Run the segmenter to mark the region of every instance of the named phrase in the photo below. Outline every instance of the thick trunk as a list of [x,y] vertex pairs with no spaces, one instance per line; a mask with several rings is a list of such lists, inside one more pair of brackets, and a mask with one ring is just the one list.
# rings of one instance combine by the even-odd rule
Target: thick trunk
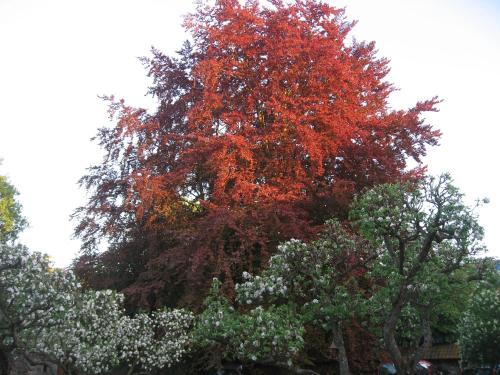
[[338,355],[339,371],[340,375],[350,375],[348,360],[343,337],[342,322],[340,321],[334,321],[332,327],[333,339],[334,343],[338,350]]
[[405,295],[405,290],[403,287],[399,293],[397,298],[385,323],[383,329],[383,337],[386,350],[388,351],[399,374],[408,375],[408,366],[407,361],[403,357],[395,338],[395,333],[398,320],[404,303]]
[[416,349],[412,356],[409,356],[408,361],[409,370],[412,371],[407,373],[412,375],[416,373],[416,367],[418,363],[421,359],[427,349],[431,346],[432,342],[432,333],[430,325],[430,320],[429,311],[425,311],[422,322],[422,326],[423,340],[422,344]]
[[401,310],[402,303],[395,305],[391,313],[384,326],[384,340],[387,351],[389,352],[396,368],[398,374],[407,375],[414,375],[416,372],[416,366],[425,352],[430,346],[432,342],[432,333],[430,325],[429,311],[426,311],[422,319],[423,343],[416,350],[413,354],[409,354],[406,359],[402,355],[395,338],[395,331],[397,323]]

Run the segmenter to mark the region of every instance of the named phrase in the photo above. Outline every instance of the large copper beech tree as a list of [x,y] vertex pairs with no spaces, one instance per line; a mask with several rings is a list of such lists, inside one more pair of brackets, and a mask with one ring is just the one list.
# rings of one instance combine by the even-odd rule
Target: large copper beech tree
[[[242,271],[257,272],[279,242],[291,238],[310,239],[327,219],[334,216],[344,218],[354,193],[375,184],[417,177],[423,169],[406,169],[409,157],[419,162],[427,146],[436,144],[440,133],[422,121],[422,112],[434,110],[437,99],[421,102],[407,110],[394,110],[388,107],[388,97],[394,89],[385,79],[389,69],[387,60],[377,56],[374,43],[359,43],[348,36],[354,23],[346,21],[343,11],[318,0],[289,1],[273,0],[261,4],[257,1],[218,0],[212,5],[203,4],[184,21],[191,38],[173,58],[153,49],[152,58],[144,59],[154,83],[149,92],[158,99],[158,107],[153,114],[110,99],[110,110],[117,126],[100,130],[97,138],[106,153],[102,164],[92,167],[81,182],[91,194],[88,204],[75,212],[78,222],[76,234],[82,238],[87,252],[76,261],[77,271],[95,285],[126,290],[134,304],[196,304],[212,277],[220,277],[229,292]],[[98,255],[91,250],[100,238],[107,238],[111,246],[107,251]]]

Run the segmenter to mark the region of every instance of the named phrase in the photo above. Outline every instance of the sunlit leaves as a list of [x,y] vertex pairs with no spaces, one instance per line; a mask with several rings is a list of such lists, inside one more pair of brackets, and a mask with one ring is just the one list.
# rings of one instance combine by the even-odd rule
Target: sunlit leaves
[[9,241],[15,240],[19,232],[23,230],[26,225],[26,220],[21,214],[21,206],[17,200],[16,201],[17,190],[8,182],[6,177],[0,175],[0,243],[5,243]]
[[[107,237],[116,249],[134,246],[152,260],[138,271],[134,279],[147,272],[152,285],[172,285],[158,265],[171,266],[192,284],[185,294],[193,294],[200,282],[207,288],[212,276],[222,277],[229,288],[233,287],[241,271],[258,269],[280,242],[293,238],[307,240],[326,219],[339,215],[344,216],[353,194],[380,182],[392,182],[421,175],[421,168],[407,171],[407,157],[420,161],[428,146],[436,144],[439,133],[423,122],[422,113],[433,110],[438,101],[434,99],[417,104],[409,110],[393,110],[386,105],[393,88],[385,79],[388,72],[388,60],[377,56],[375,44],[352,41],[348,36],[353,24],[345,19],[344,11],[319,0],[269,3],[229,1],[201,4],[195,13],[187,17],[185,25],[192,37],[175,56],[168,56],[157,50],[152,50],[152,57],[143,59],[153,81],[150,93],[160,100],[157,109],[151,113],[112,100],[110,108],[116,122],[115,128],[101,129],[97,137],[105,153],[102,163],[91,168],[81,182],[90,192],[90,201],[78,211],[79,223],[76,232],[84,241],[85,249],[92,249],[100,239]],[[153,238],[145,245],[143,239],[146,234]],[[129,288],[138,293],[149,288]],[[124,259],[130,254],[124,250]]]

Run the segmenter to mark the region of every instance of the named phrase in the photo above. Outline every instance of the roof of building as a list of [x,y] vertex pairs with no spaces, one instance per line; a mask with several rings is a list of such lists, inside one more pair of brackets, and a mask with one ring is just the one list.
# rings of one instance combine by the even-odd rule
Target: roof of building
[[437,345],[433,346],[428,350],[427,350],[423,356],[424,359],[431,360],[455,359],[460,359],[460,352],[459,348],[457,344],[443,344],[441,345]]

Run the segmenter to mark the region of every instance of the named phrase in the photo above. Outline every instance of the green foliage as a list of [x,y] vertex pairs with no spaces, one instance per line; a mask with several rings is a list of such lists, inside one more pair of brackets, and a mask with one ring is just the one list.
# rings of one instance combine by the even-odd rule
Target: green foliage
[[5,176],[0,176],[0,243],[7,243],[15,240],[20,232],[26,227],[27,223],[25,219],[21,214],[21,205],[16,200],[16,196],[18,193],[14,186],[10,184]]
[[212,358],[209,367],[221,368],[223,362],[233,360],[244,362],[273,361],[286,363],[290,367],[298,354],[303,348],[304,344],[303,336],[304,332],[303,323],[300,318],[295,312],[295,307],[291,304],[286,304],[279,306],[271,306],[266,308],[259,306],[246,312],[237,312],[219,292],[219,281],[214,279],[210,293],[205,302],[205,309],[197,318],[197,322],[193,335],[194,341],[198,347],[211,353]]
[[487,364],[493,365],[500,363],[500,275],[494,271],[485,278],[487,279],[480,283],[458,327],[459,331],[459,342],[461,351],[461,355],[464,365],[469,366]]
[[246,281],[236,287],[238,301],[243,304],[248,304],[265,302],[278,304],[287,301],[293,301],[298,307],[306,322],[316,324],[329,330],[332,323],[344,320],[349,320],[356,316],[362,315],[364,308],[364,298],[358,285],[358,272],[366,266],[365,258],[369,256],[372,250],[364,240],[354,235],[349,235],[339,222],[335,220],[331,220],[326,223],[323,232],[319,239],[309,244],[296,240],[291,240],[280,245],[276,254],[270,258],[268,268],[262,272],[260,276],[253,276],[247,273],[242,274]]
[[[462,195],[454,185],[450,176],[446,174],[437,177],[429,177],[416,183],[386,184],[376,186],[354,201],[350,215],[353,224],[378,250],[377,260],[370,269],[370,276],[377,282],[371,299],[373,315],[383,329],[384,342],[397,367],[413,368],[415,364],[405,363],[398,346],[416,347],[415,357],[409,359],[418,361],[424,347],[432,341],[431,324],[446,316],[445,310],[449,308],[454,296],[467,294],[467,279],[462,270],[472,257],[484,249],[481,243],[484,231],[478,223],[475,209],[464,204]],[[456,315],[447,318],[456,319]]]
[[479,276],[473,261],[464,264],[464,268],[454,271],[449,277],[445,286],[439,290],[440,303],[435,306],[433,319],[431,323],[433,334],[433,342],[437,344],[442,343],[456,343],[458,339],[458,327],[463,315],[476,288],[477,281],[476,280]]

